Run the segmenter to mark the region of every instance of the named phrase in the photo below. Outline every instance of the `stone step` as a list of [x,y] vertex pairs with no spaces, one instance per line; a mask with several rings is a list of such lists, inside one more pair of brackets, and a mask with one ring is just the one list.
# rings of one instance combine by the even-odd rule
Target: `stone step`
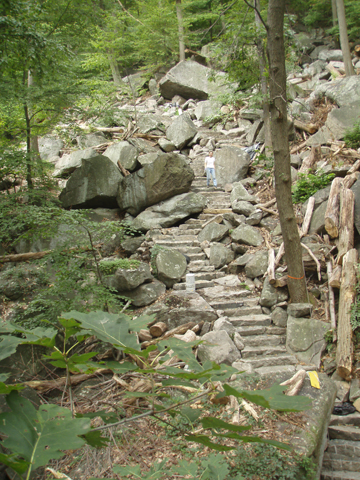
[[212,307],[213,308],[217,310],[225,310],[228,308],[232,309],[240,307],[244,304],[240,297],[239,299],[233,299],[229,298],[228,300],[221,300],[209,302]]
[[193,261],[198,260],[206,260],[206,256],[205,253],[197,253],[193,254],[191,253],[187,253],[187,254],[190,259],[190,261],[189,266]]
[[260,315],[254,315],[235,317],[229,317],[229,320],[234,326],[239,327],[271,326],[271,317],[267,315],[263,314],[258,314]]
[[210,208],[206,208],[203,210],[203,214],[200,214],[200,217],[205,214],[209,214],[213,215],[220,214],[231,213],[233,212],[231,208],[214,209]]
[[284,345],[278,345],[276,346],[245,346],[245,347],[241,352],[242,358],[249,358],[259,356],[272,356],[280,354],[285,354],[287,353],[286,349]]
[[243,339],[245,346],[255,347],[258,346],[272,346],[285,345],[286,341],[286,336],[284,335],[253,335],[251,336],[245,336]]
[[345,425],[360,426],[360,413],[356,412],[355,413],[347,415],[331,415],[330,421],[329,425]]
[[198,241],[193,239],[189,240],[178,240],[174,238],[175,239],[163,240],[154,239],[154,243],[161,246],[168,247],[176,248],[188,246],[199,246],[199,242]]
[[277,327],[273,326],[254,326],[250,325],[252,326],[242,326],[237,328],[237,332],[242,336],[261,335],[285,335],[286,331],[286,328]]
[[[195,282],[198,281],[202,280],[206,280],[208,281],[216,279],[219,272],[213,271],[211,272],[202,272],[194,273],[195,278]],[[185,282],[186,280],[186,275],[181,278],[181,282]],[[202,287],[200,288],[204,288],[206,287]]]
[[322,468],[326,470],[344,471],[355,472],[360,472],[360,459],[358,458],[356,459],[352,458],[350,454],[343,455],[330,453],[328,451],[324,453]]
[[[199,270],[201,268],[209,267],[209,260],[207,259],[203,260],[193,260],[188,264],[188,268],[189,272],[192,268],[195,268]],[[206,271],[205,269],[204,271]]]
[[186,246],[185,247],[181,247],[179,248],[173,247],[181,253],[188,255],[198,253],[203,253],[203,251],[200,247],[196,247]]
[[354,441],[360,441],[360,428],[349,426],[336,426],[332,425],[334,426],[329,426],[328,430],[328,434],[330,439],[340,439]]
[[206,265],[205,263],[202,265],[194,265],[192,264],[196,262],[190,262],[187,269],[187,273],[192,273],[209,272],[213,272],[215,271],[215,267],[212,265]]
[[261,315],[262,313],[262,309],[260,305],[247,305],[244,301],[244,306],[239,307],[234,309],[226,309],[225,314],[226,316],[231,317],[241,317],[255,315]]
[[157,235],[153,237],[153,241],[160,244],[165,242],[169,243],[170,241],[174,246],[174,244],[185,245],[190,245],[194,243],[195,242],[195,246],[199,246],[200,245],[197,239],[197,235],[189,235],[186,234],[182,235],[162,235],[157,236]]
[[178,230],[179,228],[179,232],[184,230],[185,231],[194,230],[192,229],[197,229],[201,230],[202,224],[202,222],[197,220],[195,221],[197,222],[186,224],[186,223],[179,225]]
[[192,228],[196,228],[195,225],[199,225],[200,228],[204,222],[201,220],[197,218],[188,218],[190,219],[186,220],[184,224],[180,225],[180,227],[183,227],[189,225],[194,227]]
[[328,446],[326,451],[330,454],[335,454],[347,456],[352,458],[356,458],[360,459],[360,443],[356,441],[352,441],[339,439],[333,439],[328,441]]
[[197,237],[198,235],[201,231],[202,230],[200,226],[199,228],[185,229],[178,229],[177,231],[177,235],[180,236],[188,236],[193,235],[191,236]]
[[255,373],[256,373],[262,376],[263,375],[278,373],[287,373],[290,375],[294,375],[296,371],[296,367],[293,365],[279,365],[277,366],[268,366],[260,367],[255,369]]
[[[195,290],[197,290],[206,287],[210,287],[214,285],[213,281],[205,280],[200,280],[195,282]],[[182,282],[184,283],[178,283],[173,285],[173,290],[186,290],[186,283]]]
[[321,473],[321,480],[360,480],[360,473],[358,472],[336,471],[332,471],[322,470]]
[[238,363],[243,363],[247,365],[251,365],[254,368],[266,367],[277,366],[281,366],[296,365],[298,362],[295,356],[287,354],[279,354],[281,355],[268,356],[266,355],[253,358],[243,359]]

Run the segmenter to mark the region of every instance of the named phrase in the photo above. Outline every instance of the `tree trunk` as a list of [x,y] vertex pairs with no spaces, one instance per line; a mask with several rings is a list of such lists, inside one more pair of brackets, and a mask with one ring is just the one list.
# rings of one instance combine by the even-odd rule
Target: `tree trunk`
[[122,79],[120,72],[119,66],[112,52],[108,52],[108,59],[112,74],[114,83],[117,86],[122,86],[122,87],[126,86],[125,82]]
[[293,303],[307,303],[307,294],[305,276],[302,260],[302,250],[292,202],[291,186],[290,154],[289,150],[286,99],[286,86],[285,53],[283,31],[283,25],[285,6],[285,0],[269,0],[267,37],[268,41],[267,51],[269,63],[270,89],[271,135],[275,161],[275,191],[285,249],[285,255],[288,268],[288,286],[291,299]]
[[176,9],[178,24],[179,45],[179,55],[180,61],[186,60],[185,59],[185,48],[184,37],[183,16],[182,11],[181,0],[176,0]]
[[344,0],[336,0],[337,11],[340,37],[341,50],[342,50],[345,68],[345,72],[346,76],[356,75],[353,67],[350,50],[347,31],[347,26],[345,12]]
[[338,23],[337,8],[336,4],[336,0],[331,0],[332,6],[332,21],[334,28]]
[[264,121],[265,143],[265,147],[271,148],[271,140],[270,117],[270,111],[268,99],[268,85],[265,53],[263,36],[261,34],[261,29],[263,25],[259,16],[258,12],[260,12],[260,0],[254,0],[255,12],[255,21],[257,32],[257,41],[256,39],[259,61],[260,79],[261,89],[261,93],[263,97],[263,117]]
[[341,191],[340,204],[340,220],[338,248],[337,264],[342,264],[343,258],[348,251],[354,247],[354,192],[349,189]]

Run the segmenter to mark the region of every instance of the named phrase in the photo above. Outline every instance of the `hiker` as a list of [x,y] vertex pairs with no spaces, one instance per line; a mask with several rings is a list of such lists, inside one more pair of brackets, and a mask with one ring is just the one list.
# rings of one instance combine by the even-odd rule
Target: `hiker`
[[205,168],[207,179],[207,187],[209,187],[210,179],[211,176],[212,178],[214,187],[217,187],[217,183],[215,175],[215,157],[213,157],[213,151],[209,151],[209,156],[205,157]]

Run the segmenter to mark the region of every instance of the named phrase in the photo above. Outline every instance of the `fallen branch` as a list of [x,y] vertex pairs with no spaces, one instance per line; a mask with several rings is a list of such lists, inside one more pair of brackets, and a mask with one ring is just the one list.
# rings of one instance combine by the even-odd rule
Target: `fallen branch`
[[[30,252],[22,254],[12,254],[8,255],[0,256],[0,263],[17,262],[22,262],[30,260],[35,260],[40,259],[49,254],[53,253],[53,250],[46,250],[48,251],[36,252]],[[79,250],[85,251],[89,251],[94,250],[90,247],[73,247],[65,251],[67,252],[71,252]],[[94,245],[94,248],[98,248],[102,246],[102,244]]]
[[329,297],[329,306],[330,322],[331,328],[333,331],[333,342],[335,342],[337,338],[336,327],[336,321],[335,300],[334,291],[331,285],[331,281],[330,281],[332,274],[332,261],[330,260],[327,264],[328,285]]
[[271,248],[269,251],[268,256],[268,267],[267,272],[270,284],[271,284],[276,281],[275,276],[275,253],[274,249]]
[[314,124],[311,123],[307,124],[304,123],[298,120],[294,119],[294,127],[300,130],[305,131],[310,134],[313,134],[317,132],[318,131],[318,127]]
[[151,345],[156,345],[156,343],[160,341],[170,337],[176,334],[184,334],[188,331],[187,330],[191,329],[196,325],[195,322],[189,322],[187,323],[179,326],[167,332],[162,336],[154,340],[146,342],[143,342],[141,345],[142,348],[146,348]]
[[300,238],[304,237],[308,232],[310,225],[311,220],[315,204],[315,197],[311,196],[309,199],[304,219],[302,227],[301,232]]
[[311,250],[308,246],[302,243],[301,242],[302,247],[307,250],[310,256],[315,262],[317,267],[318,279],[320,282],[321,280],[321,265],[320,263]]
[[288,386],[292,387],[290,389],[286,391],[285,395],[289,396],[293,396],[297,395],[300,391],[303,385],[304,381],[306,377],[306,371],[303,369],[298,371],[295,375],[288,380],[280,384],[280,385],[284,386]]
[[130,172],[123,167],[119,160],[118,159],[117,164],[123,176],[125,177],[131,174],[130,173]]

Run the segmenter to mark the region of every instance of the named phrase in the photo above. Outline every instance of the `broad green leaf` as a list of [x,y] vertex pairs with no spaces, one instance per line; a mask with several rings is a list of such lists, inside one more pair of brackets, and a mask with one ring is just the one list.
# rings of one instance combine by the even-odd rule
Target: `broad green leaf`
[[101,366],[103,366],[107,368],[112,370],[114,373],[121,374],[126,373],[132,371],[141,370],[136,365],[130,362],[125,362],[121,363],[114,361],[107,361],[103,362],[100,362]]
[[10,375],[9,373],[3,373],[5,374],[0,374],[0,382],[5,382]]
[[300,411],[310,409],[312,405],[312,402],[310,398],[303,396],[287,396],[283,394],[287,387],[277,385],[273,385],[270,389],[249,391],[243,390],[237,390],[226,384],[224,386],[224,391],[229,395],[233,395],[236,397],[244,398],[258,405],[280,411]]
[[87,444],[95,448],[102,448],[107,446],[109,442],[109,439],[101,436],[101,432],[99,431],[91,431],[86,434],[81,436],[85,439],[85,440]]
[[92,419],[98,417],[99,417],[103,420],[105,424],[109,424],[117,422],[119,418],[118,417],[115,413],[108,413],[103,410],[99,411],[93,412],[89,412],[84,414],[76,414],[76,418],[87,418]]
[[218,444],[211,442],[208,436],[198,435],[186,435],[185,438],[187,441],[199,443],[212,449],[219,451],[228,451],[236,449],[234,448],[236,447],[231,447]]
[[16,390],[18,391],[24,389],[25,387],[25,385],[18,384],[12,385],[8,385],[2,382],[0,382],[0,394],[9,394],[11,391]]
[[2,453],[0,453],[0,464],[3,464],[13,469],[13,470],[21,475],[27,471],[29,466],[29,463],[23,460],[19,459],[18,459],[17,455],[6,455]]
[[67,340],[72,336],[82,331],[82,329],[80,323],[73,319],[67,319],[61,318],[60,317],[59,322],[64,328],[65,332],[65,340]]
[[131,475],[142,480],[159,480],[163,478],[165,472],[163,471],[166,465],[167,459],[165,459],[159,463],[153,463],[148,473],[142,472],[139,465],[122,467],[116,464],[113,468],[113,472],[121,476],[127,476]]
[[155,316],[156,315],[143,315],[135,319],[130,320],[130,327],[131,331],[138,332],[142,329],[147,328],[148,324],[152,322],[154,320]]
[[201,478],[205,480],[223,480],[227,479],[229,474],[229,470],[226,459],[221,455],[212,453],[205,459],[201,459],[201,469],[203,472]]
[[75,311],[71,311],[62,315],[62,318],[69,319],[74,319],[80,322],[83,329],[89,331],[98,338],[103,341],[111,344],[115,347],[121,349],[129,347],[139,352],[141,347],[137,342],[136,335],[129,333],[131,326],[129,317],[123,314],[112,314],[102,311],[98,311],[87,313],[83,313]]
[[178,358],[184,362],[188,364],[189,368],[193,371],[197,372],[202,369],[201,365],[198,363],[192,350],[192,347],[198,345],[199,342],[185,342],[181,340],[174,338],[170,338],[157,343],[163,350],[169,348],[174,351]]
[[199,409],[193,409],[190,407],[182,407],[184,408],[180,409],[180,414],[186,418],[192,423],[193,423],[199,418],[202,413],[203,412]]
[[41,406],[37,411],[30,401],[21,397],[15,392],[11,392],[6,399],[11,412],[0,413],[0,431],[8,437],[2,442],[3,447],[21,456],[28,462],[32,461],[32,470],[46,464],[51,460],[62,457],[64,450],[80,448],[86,441],[79,435],[84,435],[90,431],[90,419],[72,418],[71,413],[68,409],[51,404]]
[[164,380],[161,382],[163,386],[179,386],[179,385],[183,386],[187,386],[193,388],[194,388],[194,384],[191,382],[185,380],[173,378],[174,379],[168,379]]
[[178,465],[174,467],[174,471],[179,475],[188,479],[190,475],[191,477],[192,478],[197,478],[198,464],[194,462],[190,462],[187,460],[180,460]]
[[201,420],[202,426],[206,429],[210,428],[213,429],[226,429],[230,431],[237,432],[243,432],[243,431],[251,429],[251,427],[249,426],[241,426],[228,423],[220,419],[213,417],[206,417]]

